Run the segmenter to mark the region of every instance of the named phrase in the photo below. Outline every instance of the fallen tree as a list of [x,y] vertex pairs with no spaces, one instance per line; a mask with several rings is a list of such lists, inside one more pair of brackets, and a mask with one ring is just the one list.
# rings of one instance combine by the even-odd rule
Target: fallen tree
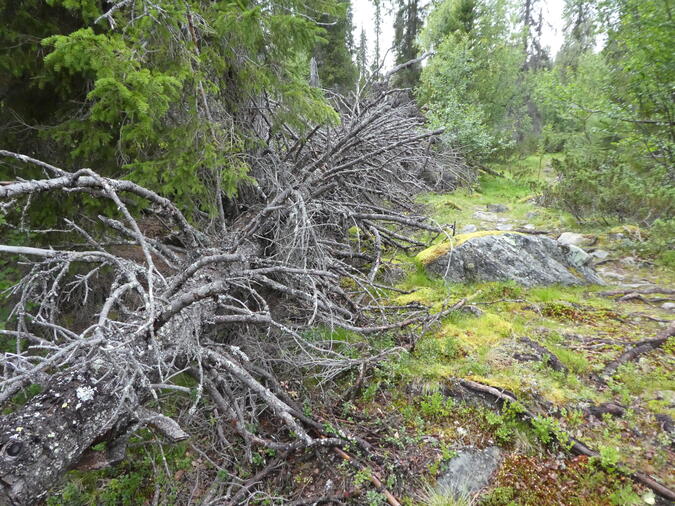
[[[131,182],[103,177],[88,168],[70,172],[16,152],[0,151],[5,160],[39,166],[45,173],[43,179],[10,181],[0,187],[0,201],[9,221],[26,230],[27,211],[43,198],[61,194],[80,194],[109,202],[106,215],[63,217],[61,230],[30,230],[69,247],[36,247],[0,245],[0,252],[29,260],[22,278],[11,291],[15,303],[8,326],[0,334],[15,341],[14,350],[3,354],[0,402],[15,409],[0,418],[0,503],[30,504],[45,496],[69,468],[98,469],[122,460],[129,436],[148,425],[171,442],[189,437],[177,422],[161,413],[160,400],[166,391],[193,398],[193,411],[205,404],[218,416],[214,437],[216,452],[235,452],[222,428],[227,427],[239,436],[246,457],[255,445],[287,453],[304,448],[341,445],[355,439],[341,431],[326,438],[319,423],[302,413],[277,374],[279,370],[311,371],[322,383],[383,357],[383,351],[372,348],[365,336],[423,322],[429,315],[417,306],[390,309],[379,303],[379,271],[385,247],[409,249],[420,244],[409,233],[412,228],[440,235],[444,230],[415,213],[410,196],[423,187],[418,177],[421,170],[454,171],[455,180],[463,176],[463,168],[454,154],[429,145],[438,132],[425,131],[410,106],[395,100],[396,90],[385,90],[352,106],[342,101],[342,125],[335,127],[316,126],[306,135],[268,130],[260,133],[267,146],[250,156],[254,182],[242,189],[240,204],[219,226],[200,227],[167,198]],[[273,433],[251,432],[250,425],[261,417],[273,418],[282,424]],[[358,332],[364,340],[351,344],[332,340],[330,330],[337,328]],[[30,385],[40,385],[43,391],[18,407],[11,400]],[[193,386],[185,387],[173,381],[182,374],[193,378]],[[158,225],[163,233],[147,232],[148,220]],[[318,337],[305,331],[315,327],[328,329]],[[233,487],[223,486],[223,501],[230,499]],[[105,441],[103,450],[92,447]]]

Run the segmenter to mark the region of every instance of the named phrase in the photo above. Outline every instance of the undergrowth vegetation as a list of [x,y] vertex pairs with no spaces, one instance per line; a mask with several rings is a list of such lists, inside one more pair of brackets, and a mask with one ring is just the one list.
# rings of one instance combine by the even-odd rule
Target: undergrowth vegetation
[[[603,386],[597,382],[605,365],[624,349],[624,341],[651,338],[659,329],[657,322],[641,317],[646,308],[638,302],[618,304],[603,294],[604,287],[590,286],[566,287],[559,286],[523,287],[509,281],[454,285],[428,274],[424,267],[426,256],[442,255],[462,242],[461,234],[455,241],[439,238],[437,246],[416,257],[397,257],[396,262],[408,275],[396,286],[407,293],[389,295],[397,303],[419,303],[436,312],[461,299],[476,310],[456,311],[443,318],[419,337],[414,350],[381,364],[362,397],[366,405],[377,402],[379,395],[392,395],[392,401],[412,431],[441,434],[445,445],[455,449],[469,444],[502,446],[509,452],[497,475],[494,487],[479,499],[452,495],[431,487],[423,504],[558,504],[640,504],[654,495],[633,484],[621,473],[628,469],[647,469],[664,478],[667,474],[669,438],[661,434],[654,417],[660,413],[675,414],[663,394],[675,390],[672,378],[672,355],[651,355],[638,363],[624,364]],[[526,220],[550,232],[572,230],[597,238],[595,244],[621,256],[635,251],[631,246],[640,245],[639,252],[647,251],[648,231],[614,222],[580,225],[570,214],[536,205],[552,160],[547,156],[540,171],[538,164],[541,158],[529,157],[514,171],[510,171],[502,178],[483,176],[478,187],[447,194],[426,194],[420,200],[439,223],[463,225],[481,220],[477,211],[492,203],[508,205],[508,219],[520,223]],[[505,406],[501,409],[455,399],[454,392],[457,379],[470,379],[512,394],[538,414],[529,424],[519,419],[518,410]],[[564,452],[570,435],[598,449],[598,458],[579,457],[562,462],[555,455],[555,447]],[[591,415],[589,407],[617,402],[627,409],[623,417]],[[666,283],[673,278],[663,266],[651,272],[652,278]],[[648,458],[642,450],[644,432],[653,436]],[[523,338],[535,341],[546,352],[537,356]],[[442,460],[429,468],[430,479],[442,472]],[[553,356],[563,369],[554,371],[547,359]],[[657,320],[663,314],[655,308],[648,311]]]

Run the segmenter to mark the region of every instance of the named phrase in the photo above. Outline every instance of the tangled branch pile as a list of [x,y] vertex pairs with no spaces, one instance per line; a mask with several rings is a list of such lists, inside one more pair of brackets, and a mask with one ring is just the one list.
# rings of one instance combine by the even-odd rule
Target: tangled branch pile
[[[410,196],[423,187],[421,173],[452,174],[453,181],[468,176],[457,158],[433,145],[436,132],[424,131],[420,120],[392,89],[350,106],[345,99],[334,98],[343,111],[340,127],[317,126],[303,137],[288,129],[276,133],[261,122],[257,129],[266,146],[250,158],[255,182],[241,189],[238,200],[227,207],[226,221],[208,229],[191,223],[171,201],[130,181],[105,178],[87,168],[71,173],[33,158],[6,151],[0,152],[5,159],[36,165],[44,169],[44,179],[12,182],[0,187],[0,194],[7,217],[26,229],[27,210],[52,194],[81,194],[110,202],[106,216],[63,220],[63,229],[42,232],[72,243],[58,249],[2,245],[0,252],[32,259],[14,290],[13,328],[0,331],[17,342],[15,352],[3,354],[0,402],[7,404],[28,385],[40,384],[43,391],[10,414],[0,417],[0,479],[2,500],[12,504],[28,504],[44,496],[68,468],[99,469],[122,459],[129,436],[148,425],[173,442],[189,437],[177,422],[161,413],[164,395],[180,393],[192,400],[191,416],[207,409],[217,417],[209,453],[220,457],[223,466],[256,445],[286,452],[317,446],[342,445],[351,438],[346,434],[324,438],[321,425],[299,411],[280,378],[292,371],[312,372],[324,383],[380,357],[364,336],[426,321],[428,314],[415,307],[390,308],[379,303],[379,271],[385,247],[409,249],[421,244],[411,237],[411,228],[439,234],[444,231],[415,213]],[[216,501],[240,501],[249,493],[240,480],[215,484],[209,495]],[[330,339],[330,332],[306,333],[313,327],[338,328],[359,332],[364,340],[350,345]],[[253,433],[249,427],[261,417],[280,421],[282,426]],[[181,386],[176,377],[192,376],[193,386]],[[105,450],[93,450],[93,444],[107,442]]]

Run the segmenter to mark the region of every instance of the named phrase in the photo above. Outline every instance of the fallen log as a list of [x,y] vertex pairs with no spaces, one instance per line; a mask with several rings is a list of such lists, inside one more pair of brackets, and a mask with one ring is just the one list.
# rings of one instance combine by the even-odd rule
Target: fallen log
[[[536,416],[533,412],[517,400],[514,395],[502,391],[492,386],[465,379],[461,379],[457,381],[461,386],[468,390],[482,394],[490,397],[499,404],[508,403],[519,405],[518,417],[530,423],[535,420]],[[618,463],[617,467],[619,471],[628,476],[636,482],[641,484],[649,488],[664,498],[672,501],[675,500],[675,492],[659,482],[648,474],[640,472],[621,471],[622,465]],[[579,455],[584,455],[590,457],[600,457],[599,453],[577,439],[564,432],[556,432],[554,435],[558,443],[564,448],[568,448],[570,452]]]
[[615,360],[607,364],[601,373],[601,377],[608,377],[614,374],[619,367],[625,363],[636,359],[642,355],[658,348],[664,344],[671,337],[675,336],[675,321],[674,321],[654,339],[644,340],[633,343],[630,348],[623,353]]
[[[286,453],[323,446],[341,446],[354,440],[345,435],[326,439],[311,435],[318,424],[291,405],[274,368],[293,376],[310,370],[322,384],[396,350],[368,354],[367,334],[391,331],[439,318],[416,306],[388,309],[378,302],[381,285],[375,282],[385,237],[406,248],[417,246],[410,229],[444,233],[440,227],[392,203],[413,203],[411,196],[421,187],[416,175],[427,164],[446,171],[444,154],[429,149],[426,141],[439,133],[422,130],[421,120],[404,106],[393,107],[388,89],[348,112],[339,127],[316,126],[301,145],[283,137],[284,131],[262,132],[271,148],[251,157],[251,174],[257,182],[247,206],[248,211],[228,216],[225,230],[203,212],[190,221],[169,199],[129,181],[106,178],[88,168],[70,172],[21,154],[1,151],[14,162],[35,164],[46,172],[43,179],[15,181],[0,187],[0,196],[9,219],[21,223],[27,209],[45,195],[93,195],[106,200],[107,216],[66,218],[62,242],[72,245],[66,250],[29,246],[0,245],[0,252],[26,258],[26,274],[11,291],[15,305],[9,325],[0,334],[17,340],[15,349],[0,356],[4,374],[0,382],[0,402],[8,413],[0,417],[0,503],[27,506],[44,498],[69,468],[96,469],[123,459],[127,439],[146,423],[169,441],[183,440],[188,434],[160,411],[152,414],[144,410],[168,391],[192,403],[189,413],[204,409],[218,412],[213,437],[233,459],[242,458],[253,444]],[[147,236],[135,217],[141,209],[163,219],[171,233],[168,239]],[[364,334],[362,343],[337,342],[329,332],[337,327]],[[39,382],[45,389],[21,406],[12,400],[23,388]],[[372,233],[378,246],[350,238],[351,226]],[[275,421],[267,433],[253,432],[248,428],[261,417]],[[176,375],[192,373],[195,386],[175,385]],[[124,256],[113,245],[133,245],[137,254]],[[354,265],[354,257],[374,261],[364,271]],[[308,329],[327,329],[324,337],[308,336]],[[241,501],[245,502],[254,485],[243,490]],[[77,326],[71,325],[73,312],[83,321]],[[105,441],[105,451],[91,448]]]
[[549,350],[538,343],[526,337],[524,337],[519,340],[526,344],[536,352],[537,359],[546,363],[554,370],[560,372],[567,373],[568,371],[567,367]]

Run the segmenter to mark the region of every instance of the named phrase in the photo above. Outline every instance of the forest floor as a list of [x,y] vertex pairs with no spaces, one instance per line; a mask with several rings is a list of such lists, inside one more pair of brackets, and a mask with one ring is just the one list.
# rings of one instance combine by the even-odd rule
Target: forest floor
[[[672,420],[675,415],[674,338],[657,349],[620,364],[612,375],[604,368],[639,341],[654,339],[675,316],[667,304],[673,300],[674,271],[639,257],[639,245],[646,233],[635,226],[604,223],[578,224],[569,214],[537,205],[536,190],[551,178],[545,160],[530,158],[500,177],[484,176],[476,188],[445,194],[427,194],[420,199],[439,224],[455,224],[458,231],[470,224],[481,230],[535,229],[555,238],[565,231],[584,234],[582,247],[601,256],[596,267],[608,286],[525,288],[512,283],[451,284],[429,276],[415,257],[397,256],[392,262],[406,273],[396,287],[408,293],[391,294],[394,303],[418,303],[436,310],[463,299],[475,309],[451,314],[415,338],[414,350],[380,365],[375,375],[367,380],[360,396],[344,405],[342,423],[381,448],[389,446],[395,466],[380,467],[381,474],[418,476],[417,492],[390,478],[392,488],[406,491],[408,504],[535,504],[655,504],[654,493],[626,477],[629,472],[647,472],[672,489],[675,484]],[[475,456],[477,450],[496,447],[495,472],[482,489],[458,495],[435,483],[464,479],[452,463],[456,455]],[[467,380],[509,394],[537,417],[525,424],[514,405],[498,406],[457,386]],[[599,453],[597,457],[573,456],[566,450],[564,440],[569,435]],[[487,205],[505,205],[504,212],[488,212]],[[478,473],[470,457],[465,474]]]
[[[597,268],[608,286],[524,288],[513,283],[450,284],[428,275],[414,254],[391,257],[384,269],[395,279],[397,291],[382,292],[394,306],[416,302],[437,312],[463,299],[466,310],[452,313],[430,326],[409,328],[407,340],[383,335],[375,345],[383,349],[399,344],[406,348],[370,369],[343,379],[341,399],[311,383],[291,385],[317,401],[307,411],[328,426],[339,426],[362,438],[370,449],[346,448],[353,461],[328,449],[291,457],[290,468],[265,482],[262,504],[283,504],[269,498],[291,496],[305,498],[290,504],[387,504],[383,492],[372,485],[374,475],[404,505],[620,505],[660,503],[652,491],[627,477],[632,472],[648,473],[672,489],[675,485],[672,421],[675,417],[674,338],[656,349],[620,364],[611,375],[604,369],[637,342],[655,338],[675,315],[661,306],[673,299],[675,272],[640,256],[640,245],[646,234],[636,226],[601,223],[578,224],[569,214],[539,205],[538,193],[551,178],[547,160],[531,158],[505,169],[502,177],[484,176],[474,188],[446,194],[432,193],[421,196],[420,202],[441,225],[455,224],[458,231],[471,224],[478,230],[535,229],[555,238],[565,231],[583,234],[584,248],[599,255]],[[211,465],[208,457],[189,444],[176,445],[161,453],[165,472],[143,456],[153,449],[139,441],[137,455],[116,468],[95,473],[71,475],[69,485],[47,502],[51,504],[147,504],[158,486],[190,491],[190,502],[197,503],[209,484],[195,482],[196,469]],[[471,386],[493,386],[496,392],[517,399],[518,403],[497,404],[491,396],[471,390]],[[568,435],[598,452],[598,457],[576,456],[568,451]],[[276,457],[263,452],[255,454],[249,469],[238,469],[253,476]],[[359,341],[364,338],[346,332],[332,331],[333,340]],[[472,490],[460,493],[440,483],[469,483]],[[506,206],[502,212],[487,211],[488,204]],[[524,421],[523,408],[535,416]],[[457,457],[468,459],[462,471]]]

